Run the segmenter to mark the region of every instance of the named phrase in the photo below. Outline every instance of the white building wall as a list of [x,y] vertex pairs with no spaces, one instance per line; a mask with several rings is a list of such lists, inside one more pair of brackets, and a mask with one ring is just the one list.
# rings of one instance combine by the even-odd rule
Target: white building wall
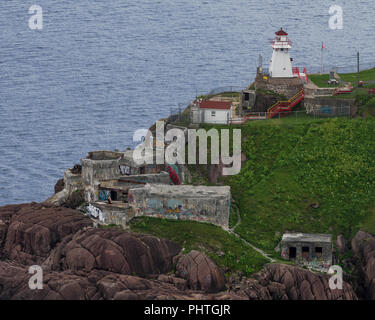
[[290,58],[289,51],[285,48],[283,52],[279,49],[277,50],[273,50],[273,54],[269,70],[271,78],[284,77],[289,78],[293,77],[292,66],[292,64]]
[[224,124],[228,124],[230,119],[231,119],[230,115],[232,114],[232,109],[228,110],[224,110],[220,109],[221,110],[213,109],[200,109],[201,111],[201,122],[204,123],[213,123]]

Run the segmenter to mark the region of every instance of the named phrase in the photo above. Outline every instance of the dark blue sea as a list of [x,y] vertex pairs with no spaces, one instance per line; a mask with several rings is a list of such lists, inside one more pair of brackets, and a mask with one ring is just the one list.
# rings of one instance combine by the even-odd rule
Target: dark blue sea
[[[125,0],[65,0],[36,0],[30,1],[2,0],[0,14],[0,205],[44,200],[52,194],[55,181],[62,177],[65,169],[75,164],[90,151],[100,149],[124,149],[128,146],[133,146],[132,137],[136,129],[149,127],[154,121],[167,116],[180,105],[185,105],[199,93],[205,93],[215,88],[225,86],[246,87],[254,78],[259,54],[263,55],[265,67],[272,54],[269,40],[281,26],[288,31],[293,43],[292,57],[296,66],[307,67],[309,71],[318,71],[320,67],[321,42],[327,47],[324,58],[325,69],[333,66],[355,70],[356,52],[360,50],[362,67],[374,66],[374,24],[375,2],[368,0],[357,1],[229,0],[204,1],[200,0]],[[335,3],[343,7],[343,30],[332,30],[328,27],[329,7]],[[43,30],[31,30],[28,25],[30,5],[39,4],[43,10]]]

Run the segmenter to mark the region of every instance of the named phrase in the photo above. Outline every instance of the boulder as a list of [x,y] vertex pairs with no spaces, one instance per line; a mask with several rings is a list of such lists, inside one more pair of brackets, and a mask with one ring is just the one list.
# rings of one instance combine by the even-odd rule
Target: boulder
[[64,179],[59,179],[56,183],[54,188],[54,192],[55,194],[61,192],[64,188],[65,186]]
[[84,270],[89,272],[94,269],[101,270],[123,274],[134,274],[144,276],[150,274],[158,274],[169,272],[173,266],[173,259],[181,250],[180,246],[168,240],[160,239],[152,236],[126,232],[117,228],[99,229],[90,229],[78,231],[69,241],[62,242],[54,251],[49,262],[52,269],[57,270],[61,266],[63,270]]
[[194,250],[179,258],[176,268],[176,274],[181,277],[187,280],[189,285],[190,289],[196,290],[200,290],[211,293],[212,292],[217,292],[223,290],[225,287],[225,279],[224,272],[216,266],[216,264],[208,257],[203,253]]
[[0,207],[0,216],[7,218],[7,229],[6,236],[4,240],[3,253],[6,258],[30,265],[36,263],[40,263],[46,259],[53,248],[65,237],[92,225],[92,221],[85,216],[74,210],[66,208],[49,206],[44,204],[39,204],[34,203],[10,207]]
[[363,289],[363,294],[365,299],[375,300],[375,238],[370,234],[359,230],[352,240],[352,250],[357,262],[356,264],[357,278],[360,283],[360,285]]
[[346,241],[343,235],[339,235],[337,238],[336,244],[337,246],[338,251],[339,249],[340,254],[344,254],[346,251]]

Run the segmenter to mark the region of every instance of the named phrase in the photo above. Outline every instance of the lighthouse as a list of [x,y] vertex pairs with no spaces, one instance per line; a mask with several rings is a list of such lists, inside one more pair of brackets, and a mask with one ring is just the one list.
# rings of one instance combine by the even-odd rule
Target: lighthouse
[[275,33],[276,37],[275,39],[271,40],[271,45],[273,49],[272,60],[270,61],[269,74],[271,78],[293,78],[293,72],[291,59],[288,51],[292,48],[292,42],[288,38],[288,34],[281,27],[280,30]]

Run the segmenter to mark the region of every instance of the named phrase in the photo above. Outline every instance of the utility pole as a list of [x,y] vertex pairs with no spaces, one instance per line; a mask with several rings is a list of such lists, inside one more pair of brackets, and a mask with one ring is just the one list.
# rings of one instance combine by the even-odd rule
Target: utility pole
[[323,61],[323,53],[324,45],[322,41],[321,52],[321,72],[319,73],[323,74],[324,70]]

